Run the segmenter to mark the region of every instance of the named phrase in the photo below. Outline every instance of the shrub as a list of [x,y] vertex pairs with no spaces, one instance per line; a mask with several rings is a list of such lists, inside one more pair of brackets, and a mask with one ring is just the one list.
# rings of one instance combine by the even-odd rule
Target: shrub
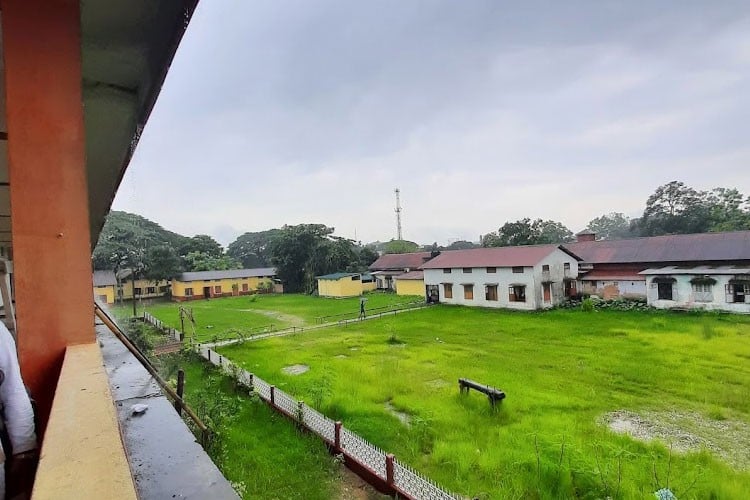
[[585,298],[581,303],[581,310],[585,312],[590,312],[594,311],[594,301],[590,298]]

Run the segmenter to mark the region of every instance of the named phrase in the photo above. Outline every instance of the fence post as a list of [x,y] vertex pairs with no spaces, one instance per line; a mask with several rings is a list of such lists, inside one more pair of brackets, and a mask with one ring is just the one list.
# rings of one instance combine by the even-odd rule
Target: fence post
[[386,480],[388,485],[393,486],[394,484],[394,454],[386,454]]
[[177,386],[176,390],[179,400],[174,400],[174,405],[178,415],[182,416],[182,400],[184,391],[185,371],[179,368],[177,376]]
[[248,373],[248,388],[250,392],[254,392],[254,376],[252,373]]
[[304,426],[304,401],[300,400],[297,405],[297,413],[298,421],[300,426]]
[[337,453],[341,453],[341,431],[342,425],[341,421],[336,421],[334,424],[334,447]]
[[209,362],[213,362],[211,360],[211,350],[209,347],[207,350],[207,358]]
[[276,386],[272,385],[270,387],[270,399],[272,406],[275,406],[275,387]]

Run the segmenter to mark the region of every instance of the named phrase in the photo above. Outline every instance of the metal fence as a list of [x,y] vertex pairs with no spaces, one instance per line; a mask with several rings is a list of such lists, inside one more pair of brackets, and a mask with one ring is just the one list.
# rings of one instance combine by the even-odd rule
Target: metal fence
[[143,321],[155,327],[160,330],[174,339],[178,341],[182,341],[182,335],[180,331],[166,324],[154,316],[147,312],[143,312]]
[[338,453],[342,454],[380,480],[401,497],[414,500],[458,500],[462,498],[441,488],[435,483],[416,471],[355,433],[343,427],[340,422],[335,422],[319,412],[251,373],[238,367],[226,358],[204,345],[196,344],[196,350],[200,356],[222,369],[231,376],[236,377],[241,383],[255,392],[262,400],[320,437]]

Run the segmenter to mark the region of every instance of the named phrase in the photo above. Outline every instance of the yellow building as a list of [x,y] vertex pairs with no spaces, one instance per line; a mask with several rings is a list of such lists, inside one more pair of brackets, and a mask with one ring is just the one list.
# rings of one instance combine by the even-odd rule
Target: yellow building
[[425,296],[424,271],[413,271],[406,273],[394,277],[396,292],[399,295]]
[[174,300],[181,301],[236,296],[253,294],[262,291],[282,293],[283,289],[274,279],[276,274],[275,268],[257,268],[251,269],[187,272],[173,279],[171,285],[172,296]]
[[362,295],[363,291],[362,275],[359,273],[334,273],[316,277],[318,284],[318,294],[322,297],[349,297]]
[[93,272],[93,283],[95,299],[102,303],[111,304],[115,303],[116,289],[116,281],[115,272],[108,270],[101,270]]
[[165,296],[169,291],[170,285],[168,281],[164,280],[157,281],[144,279],[136,279],[134,283],[131,279],[122,279],[120,287],[121,299],[130,300],[133,298],[133,289],[135,289],[135,295],[137,299],[146,298],[155,298]]
[[377,286],[377,281],[374,275],[367,273],[361,274],[362,290],[363,292],[367,292],[376,290]]

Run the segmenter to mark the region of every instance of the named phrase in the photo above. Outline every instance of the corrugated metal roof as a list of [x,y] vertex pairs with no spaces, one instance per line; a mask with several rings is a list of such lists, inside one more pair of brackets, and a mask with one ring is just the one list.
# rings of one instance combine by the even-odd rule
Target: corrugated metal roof
[[175,280],[183,282],[220,279],[233,279],[253,277],[272,277],[276,275],[276,268],[255,268],[251,269],[222,270],[208,271],[184,272]]
[[116,285],[117,282],[114,271],[110,270],[98,270],[93,272],[93,286],[105,286]]
[[417,270],[419,271],[413,271],[396,276],[396,280],[423,280],[424,278],[424,273],[425,272]]
[[561,249],[567,253],[571,252],[558,245],[517,246],[485,248],[445,251],[425,264],[420,268],[427,269],[477,267],[526,267],[533,266],[556,250]]
[[733,232],[659,236],[622,240],[581,242],[567,243],[563,245],[571,251],[582,258],[584,262],[593,264],[616,263],[639,263],[721,261],[750,261],[750,230]]
[[368,267],[371,271],[386,270],[393,270],[416,269],[420,267],[424,263],[431,258],[431,252],[411,252],[413,253],[393,254],[384,254]]
[[750,267],[724,266],[696,266],[692,267],[680,266],[666,266],[666,267],[646,269],[638,274],[644,275],[671,275],[675,274],[680,275],[727,275],[750,274]]
[[325,275],[317,276],[316,279],[333,280],[338,280],[347,277],[360,276],[360,273],[351,273],[339,272],[337,273],[333,273]]

